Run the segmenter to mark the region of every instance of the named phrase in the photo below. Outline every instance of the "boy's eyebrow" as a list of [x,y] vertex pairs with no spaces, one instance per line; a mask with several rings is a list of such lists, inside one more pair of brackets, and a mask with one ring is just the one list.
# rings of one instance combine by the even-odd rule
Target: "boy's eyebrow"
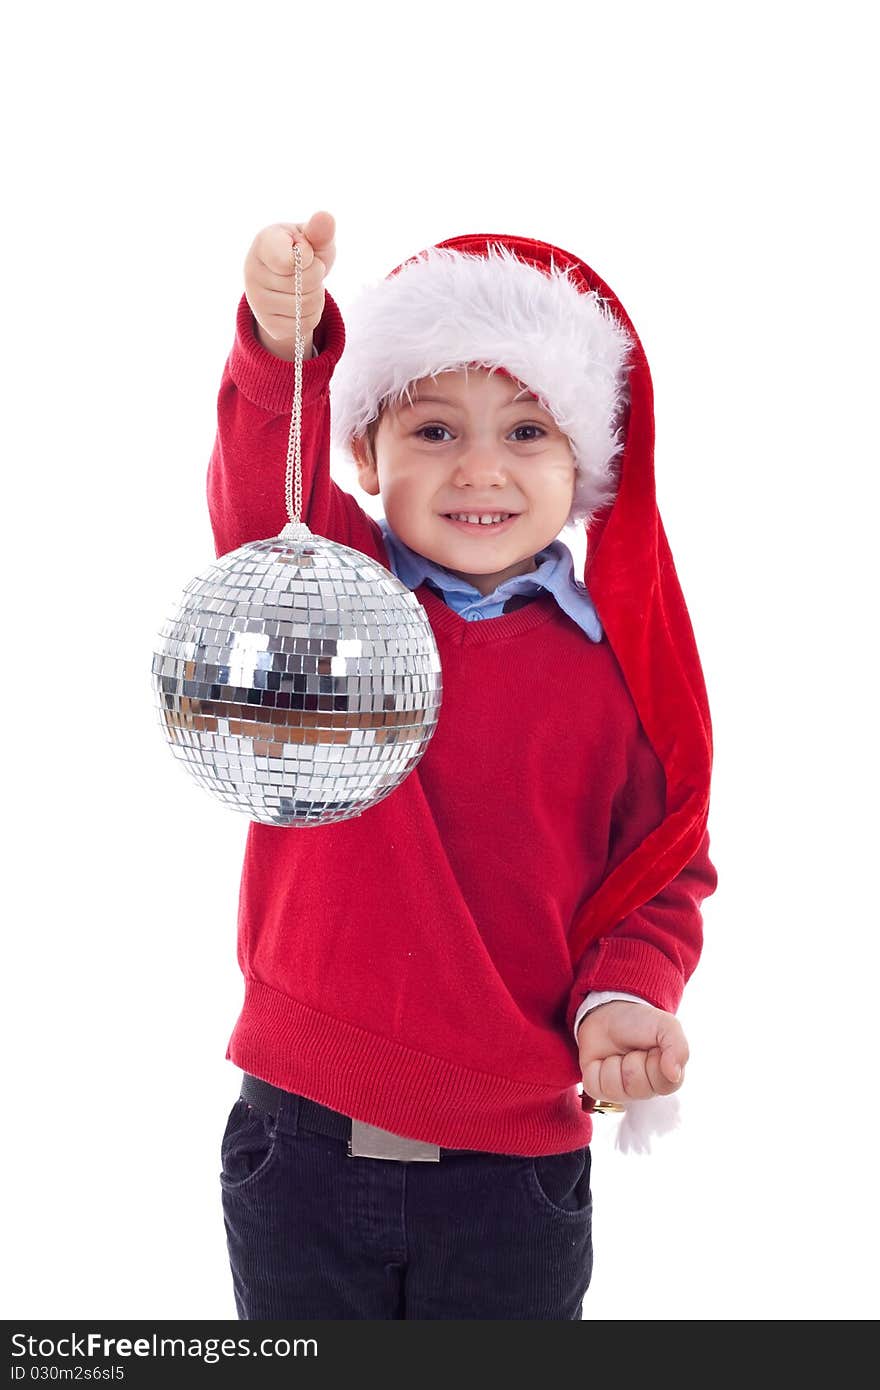
[[[425,395],[418,395],[413,397],[412,402],[403,402],[398,409],[404,410],[411,409],[422,403],[433,403],[447,405],[458,406],[459,403],[441,396]],[[506,403],[504,407],[525,402],[529,402],[540,405],[538,398],[533,393],[519,393]]]

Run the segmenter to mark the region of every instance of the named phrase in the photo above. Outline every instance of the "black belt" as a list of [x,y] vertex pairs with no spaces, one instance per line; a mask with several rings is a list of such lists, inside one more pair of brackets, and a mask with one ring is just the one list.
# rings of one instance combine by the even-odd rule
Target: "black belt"
[[400,1161],[437,1161],[443,1154],[478,1152],[474,1150],[441,1148],[435,1144],[414,1140],[353,1119],[309,1098],[289,1092],[251,1074],[243,1072],[240,1097],[255,1108],[272,1116],[278,1115],[281,1102],[292,1097],[297,1101],[297,1129],[319,1133],[347,1141],[349,1156],[392,1159]]
[[[298,1127],[342,1139],[351,1138],[351,1119],[343,1114],[303,1096],[299,1098],[299,1112]],[[292,1094],[260,1078],[245,1072],[243,1075],[240,1096],[256,1109],[274,1116],[278,1112],[280,1101]]]

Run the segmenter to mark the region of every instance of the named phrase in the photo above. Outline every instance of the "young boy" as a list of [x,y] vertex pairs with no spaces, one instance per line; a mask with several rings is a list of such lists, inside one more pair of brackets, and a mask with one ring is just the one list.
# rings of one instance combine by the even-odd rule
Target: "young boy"
[[[346,328],[323,282],[335,259],[333,218],[321,211],[306,224],[280,224],[259,233],[248,255],[234,345],[223,375],[207,490],[217,555],[281,531],[294,377],[293,240],[302,248],[302,516],[312,531],[374,557],[419,596],[439,646],[443,686],[438,724],[419,763],[390,796],[350,820],[290,829],[250,822],[241,883],[238,955],[246,996],[226,1054],[245,1074],[222,1141],[222,1198],[237,1310],[241,1318],[579,1319],[592,1268],[590,1162],[592,1098],[623,1102],[673,1094],[682,1083],[689,1048],[674,1011],[701,952],[701,902],[717,886],[706,835],[711,761],[710,717],[694,637],[654,499],[652,394],[647,362],[628,317],[611,291],[578,257],[530,238],[463,236],[427,249],[360,296]],[[331,409],[336,444],[351,450],[364,491],[382,497],[385,517],[377,523],[329,475]],[[588,523],[587,590],[558,534],[568,521]]]

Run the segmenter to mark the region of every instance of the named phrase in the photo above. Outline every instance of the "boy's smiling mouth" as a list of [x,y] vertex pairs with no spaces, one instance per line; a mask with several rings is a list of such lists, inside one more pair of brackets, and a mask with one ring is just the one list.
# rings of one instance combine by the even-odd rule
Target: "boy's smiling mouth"
[[495,511],[475,512],[461,512],[441,514],[447,520],[458,529],[464,532],[473,533],[483,532],[496,534],[509,528],[516,519],[519,514],[508,512],[500,509]]

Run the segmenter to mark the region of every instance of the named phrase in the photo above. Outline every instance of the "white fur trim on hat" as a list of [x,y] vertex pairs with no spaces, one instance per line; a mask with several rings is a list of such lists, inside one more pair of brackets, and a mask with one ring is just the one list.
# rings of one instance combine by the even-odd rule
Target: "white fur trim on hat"
[[616,486],[615,460],[623,448],[618,422],[627,397],[626,364],[633,345],[629,334],[596,292],[579,289],[573,268],[540,269],[524,261],[501,242],[489,242],[486,256],[433,246],[392,275],[365,289],[346,314],[346,343],[330,383],[331,429],[334,444],[349,453],[352,437],[363,435],[384,404],[399,404],[415,381],[469,365],[504,368],[538,397],[570,440],[577,470],[570,523],[585,520],[613,498]]

